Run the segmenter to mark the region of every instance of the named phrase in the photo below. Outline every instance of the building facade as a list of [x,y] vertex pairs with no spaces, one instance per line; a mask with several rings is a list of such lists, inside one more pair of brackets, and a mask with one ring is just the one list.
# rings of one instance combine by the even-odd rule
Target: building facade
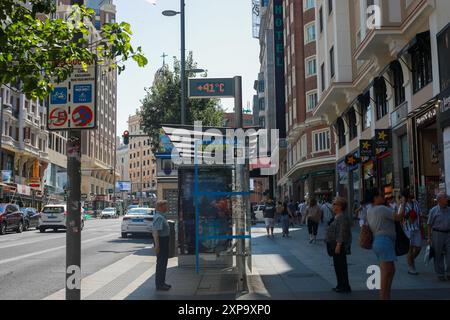
[[281,197],[298,200],[313,197],[319,200],[325,198],[329,199],[334,193],[335,159],[334,134],[322,116],[312,115],[317,103],[317,63],[316,40],[317,35],[315,17],[315,1],[307,0],[302,1],[287,0],[283,2],[284,20],[284,38],[286,93],[286,125],[288,137],[288,150],[277,179]]
[[[421,0],[372,1],[368,0],[330,1],[316,0],[316,27],[317,31],[318,91],[319,102],[313,113],[317,116],[324,116],[336,132],[337,166],[337,193],[350,199],[353,206],[357,206],[366,191],[374,188],[384,191],[393,189],[395,193],[408,189],[414,192],[423,210],[430,209],[439,190],[445,190],[446,177],[444,156],[445,124],[442,115],[446,109],[443,96],[449,82],[439,77],[443,62],[439,60],[439,51],[448,53],[448,44],[445,40],[446,29],[450,21],[450,2],[443,0],[429,1]],[[438,47],[438,39],[442,40],[442,46]]]
[[[137,199],[141,200],[141,194],[144,202],[148,201],[152,194],[156,194],[157,187],[156,168],[156,160],[152,151],[149,137],[131,137],[129,143],[129,174],[132,185],[132,195]],[[131,136],[134,135],[143,135],[144,133],[140,126],[141,118],[139,114],[139,110],[136,110],[136,114],[129,117],[128,124],[128,130]]]

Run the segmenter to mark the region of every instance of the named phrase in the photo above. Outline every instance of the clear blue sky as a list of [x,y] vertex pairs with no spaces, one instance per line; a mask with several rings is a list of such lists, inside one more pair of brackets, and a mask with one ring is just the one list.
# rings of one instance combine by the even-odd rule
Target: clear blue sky
[[[240,74],[243,78],[243,103],[245,108],[250,101],[252,107],[253,85],[259,71],[259,43],[257,39],[252,38],[252,23],[251,0],[186,0],[186,50],[194,52],[194,58],[198,63],[199,68],[208,69],[208,77],[232,77]],[[128,115],[134,113],[145,95],[144,87],[151,87],[156,70],[161,67],[163,51],[167,54],[166,62],[173,62],[173,56],[180,57],[180,21],[179,16],[171,17],[162,16],[161,12],[170,9],[179,11],[179,0],[157,0],[155,5],[149,4],[154,0],[113,0],[117,7],[117,21],[127,21],[132,25],[133,35],[133,45],[142,47],[149,61],[149,65],[145,68],[139,68],[132,63],[127,63],[127,69],[119,76],[118,85],[118,136],[127,128]],[[233,104],[231,99],[223,99],[222,104],[228,110],[232,110]]]

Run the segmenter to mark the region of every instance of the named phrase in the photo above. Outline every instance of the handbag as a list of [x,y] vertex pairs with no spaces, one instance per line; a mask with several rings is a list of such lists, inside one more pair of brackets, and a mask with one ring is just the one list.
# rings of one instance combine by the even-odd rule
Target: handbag
[[401,222],[395,222],[396,235],[395,248],[396,254],[397,256],[401,256],[405,255],[409,252],[410,244],[410,240],[406,235],[400,223]]
[[360,246],[364,249],[370,250],[372,249],[373,241],[373,234],[368,225],[367,224],[363,224],[361,228],[360,234],[359,237],[359,242]]

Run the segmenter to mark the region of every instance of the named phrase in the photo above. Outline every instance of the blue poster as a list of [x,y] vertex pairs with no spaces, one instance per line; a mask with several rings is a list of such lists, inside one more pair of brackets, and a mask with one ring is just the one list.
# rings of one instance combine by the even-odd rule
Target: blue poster
[[67,88],[63,87],[57,87],[59,88],[55,88],[51,94],[50,101],[50,103],[54,105],[61,104],[67,104],[68,100],[67,99]]
[[90,84],[84,84],[80,85],[74,85],[74,103],[92,103],[92,85]]

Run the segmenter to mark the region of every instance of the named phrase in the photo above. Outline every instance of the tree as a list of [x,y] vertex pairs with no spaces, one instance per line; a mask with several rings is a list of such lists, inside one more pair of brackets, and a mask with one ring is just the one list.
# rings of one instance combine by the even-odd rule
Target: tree
[[[53,82],[61,82],[68,78],[73,70],[73,61],[77,61],[85,67],[95,61],[99,64],[108,65],[112,68],[118,68],[119,72],[124,70],[123,62],[132,59],[137,62],[139,66],[145,66],[147,61],[140,48],[134,49],[130,43],[132,33],[129,23],[106,23],[99,32],[99,39],[91,43],[89,36],[95,14],[93,10],[84,7],[74,6],[72,11],[67,20],[51,18],[56,10],[53,0],[0,0],[0,84],[20,84],[20,91],[26,94],[28,98],[46,98],[53,89]],[[76,35],[82,35],[78,40],[74,41]]]
[[[159,69],[155,76],[153,84],[151,88],[146,90],[146,95],[142,102],[143,106],[140,113],[141,119],[141,126],[145,133],[149,135],[153,151],[156,152],[160,146],[160,141],[159,137],[162,124],[180,124],[181,118],[180,99],[181,101],[180,62],[174,57],[173,71],[166,65]],[[220,99],[188,99],[187,104],[187,123],[192,125],[196,121],[201,121],[204,126],[222,126],[224,112],[220,106]],[[186,70],[192,70],[197,68],[197,64],[193,59],[193,55],[191,51],[186,60]],[[195,74],[187,72],[187,77],[193,77]]]

